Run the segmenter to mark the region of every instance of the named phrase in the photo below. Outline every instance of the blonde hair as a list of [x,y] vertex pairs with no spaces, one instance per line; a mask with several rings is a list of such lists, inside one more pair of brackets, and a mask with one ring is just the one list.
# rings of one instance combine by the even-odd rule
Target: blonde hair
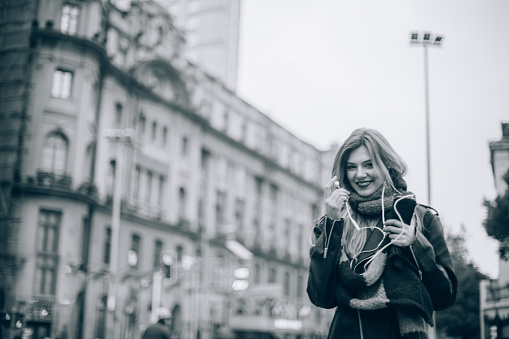
[[332,171],[332,176],[337,176],[338,180],[342,186],[347,188],[348,190],[352,190],[345,173],[346,173],[346,164],[351,152],[356,149],[362,146],[366,147],[371,158],[375,170],[378,175],[383,178],[387,186],[393,190],[399,192],[395,186],[389,171],[393,171],[395,176],[402,177],[406,174],[407,168],[405,163],[395,151],[383,135],[376,130],[367,128],[359,128],[352,132],[351,134],[342,145],[338,151],[335,158]]
[[[406,174],[407,168],[406,164],[395,151],[384,136],[377,130],[366,128],[360,128],[353,131],[340,148],[337,153],[334,162],[332,172],[332,176],[336,176],[341,186],[349,190],[353,190],[346,175],[346,164],[351,152],[362,146],[366,147],[370,156],[376,174],[382,178],[386,187],[395,192],[401,193],[395,186],[392,176],[401,178]],[[360,227],[363,227],[360,231],[356,229],[349,218],[345,218],[345,226],[343,234],[342,242],[348,255],[352,258],[355,254],[360,252],[364,246],[367,238],[367,230],[365,227],[376,225],[377,220],[373,220],[367,219],[356,213],[352,213],[352,216],[356,221]]]

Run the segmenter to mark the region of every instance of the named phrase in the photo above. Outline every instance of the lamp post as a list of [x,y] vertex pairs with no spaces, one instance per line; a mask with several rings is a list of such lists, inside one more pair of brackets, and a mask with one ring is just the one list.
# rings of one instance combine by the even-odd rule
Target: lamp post
[[[410,43],[414,46],[422,46],[424,55],[424,71],[425,93],[425,102],[426,146],[427,180],[427,191],[428,205],[431,205],[432,200],[431,189],[431,170],[430,147],[430,128],[429,105],[429,76],[428,53],[428,47],[441,47],[443,35],[433,34],[427,32],[421,35],[421,34],[413,32],[411,35]],[[430,339],[436,339],[436,329],[433,327],[428,327],[428,334]],[[435,319],[435,314],[433,314],[433,318]]]
[[109,334],[108,337],[115,338],[115,328],[116,330],[115,322],[117,318],[117,302],[116,297],[118,274],[119,246],[120,234],[121,202],[123,173],[124,169],[124,145],[133,145],[135,132],[131,129],[109,129],[104,131],[106,136],[111,142],[116,144],[116,153],[114,179],[113,203],[112,210],[111,241],[110,270],[110,277],[108,289],[107,308],[110,314],[109,321],[107,326]]
[[426,136],[426,148],[427,170],[427,191],[428,205],[431,205],[431,170],[430,147],[430,134],[429,101],[429,77],[428,54],[428,47],[440,47],[444,36],[428,33],[421,34],[413,32],[411,35],[410,43],[414,46],[422,46],[424,54],[424,70],[425,92],[425,102]]

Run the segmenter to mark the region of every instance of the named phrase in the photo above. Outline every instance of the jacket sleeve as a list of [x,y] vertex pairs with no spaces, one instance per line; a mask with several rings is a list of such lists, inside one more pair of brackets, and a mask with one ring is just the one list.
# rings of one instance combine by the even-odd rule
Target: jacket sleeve
[[335,295],[338,282],[338,275],[337,271],[341,250],[341,240],[343,228],[343,220],[335,221],[326,217],[322,217],[317,223],[314,228],[314,232],[316,239],[316,244],[310,249],[310,264],[307,288],[307,291],[310,301],[316,306],[328,309],[336,307],[338,304]]
[[457,280],[448,248],[445,239],[442,225],[438,216],[427,210],[426,213],[430,213],[431,220],[428,222],[424,222],[424,229],[418,233],[415,241],[411,246],[418,264],[422,272],[422,280],[429,292],[433,303],[434,309],[438,311],[443,310],[453,305],[455,301],[457,288]]

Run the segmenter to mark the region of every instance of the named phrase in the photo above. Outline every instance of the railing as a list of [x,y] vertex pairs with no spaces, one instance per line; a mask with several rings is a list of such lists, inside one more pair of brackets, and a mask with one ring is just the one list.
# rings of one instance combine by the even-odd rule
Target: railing
[[[70,189],[72,184],[72,177],[65,174],[50,172],[42,170],[37,170],[36,184],[39,186],[51,188]],[[30,179],[27,181],[30,182]]]
[[490,303],[495,302],[499,302],[503,300],[505,301],[509,301],[509,285],[503,286],[498,286],[497,282],[491,282],[487,287],[487,293],[486,302]]

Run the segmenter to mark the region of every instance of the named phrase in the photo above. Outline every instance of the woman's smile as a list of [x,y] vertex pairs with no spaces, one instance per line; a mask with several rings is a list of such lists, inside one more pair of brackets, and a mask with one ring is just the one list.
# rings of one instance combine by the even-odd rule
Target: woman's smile
[[360,188],[366,188],[374,181],[358,181],[357,184]]

